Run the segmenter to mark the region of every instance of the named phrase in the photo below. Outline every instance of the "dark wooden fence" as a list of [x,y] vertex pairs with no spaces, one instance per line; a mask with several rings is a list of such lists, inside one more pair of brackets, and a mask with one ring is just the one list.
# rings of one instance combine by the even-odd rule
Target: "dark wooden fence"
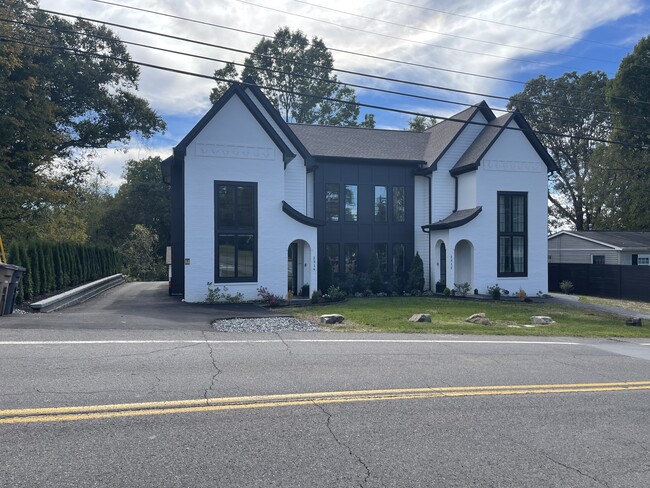
[[650,302],[650,266],[615,265],[578,264],[570,263],[548,263],[549,291],[560,292],[559,283],[565,280],[571,281],[574,286],[573,293],[578,294],[612,298],[645,301]]

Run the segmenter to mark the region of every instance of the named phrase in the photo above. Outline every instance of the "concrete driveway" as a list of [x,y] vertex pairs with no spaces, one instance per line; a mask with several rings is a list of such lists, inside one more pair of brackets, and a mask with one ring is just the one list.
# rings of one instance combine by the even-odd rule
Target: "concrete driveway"
[[212,305],[183,303],[179,297],[169,297],[167,282],[133,282],[123,284],[109,290],[81,304],[59,311],[48,313],[15,314],[0,317],[0,328],[32,328],[55,329],[71,328],[78,329],[142,329],[163,330],[168,329],[211,330],[211,322],[216,319],[237,318],[251,318],[275,316],[281,316],[281,313],[273,312],[255,304],[234,304]]

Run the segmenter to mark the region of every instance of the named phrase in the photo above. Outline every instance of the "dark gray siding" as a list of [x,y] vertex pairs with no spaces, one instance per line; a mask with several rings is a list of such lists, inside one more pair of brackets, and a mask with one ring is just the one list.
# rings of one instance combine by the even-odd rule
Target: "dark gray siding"
[[[388,273],[392,273],[392,244],[405,244],[405,270],[408,271],[414,252],[414,170],[416,166],[402,163],[368,162],[345,162],[317,161],[318,167],[315,174],[315,219],[325,221],[325,226],[318,228],[319,256],[325,256],[325,244],[339,243],[341,251],[340,255],[341,271],[344,267],[344,244],[359,244],[359,255],[357,260],[358,272],[366,272],[374,243],[386,243],[388,247]],[[325,184],[338,184],[340,189],[340,222],[326,221],[325,206]],[[344,222],[344,189],[345,185],[358,185],[358,222]],[[374,186],[388,186],[387,223],[374,223]],[[403,186],[405,190],[405,222],[392,222],[392,188],[396,186]]]

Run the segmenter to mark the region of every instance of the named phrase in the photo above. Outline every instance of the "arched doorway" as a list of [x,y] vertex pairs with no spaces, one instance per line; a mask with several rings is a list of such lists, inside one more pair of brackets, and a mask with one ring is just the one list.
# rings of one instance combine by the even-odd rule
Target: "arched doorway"
[[473,247],[470,241],[466,240],[461,240],[456,244],[454,252],[455,269],[454,272],[454,283],[460,284],[465,283],[469,283],[472,287],[473,279]]
[[302,240],[295,240],[288,246],[287,259],[287,291],[292,292],[294,296],[301,296],[304,285],[307,285],[306,293],[309,297],[309,284],[311,280],[311,269],[309,265],[311,258],[311,248],[307,242]]

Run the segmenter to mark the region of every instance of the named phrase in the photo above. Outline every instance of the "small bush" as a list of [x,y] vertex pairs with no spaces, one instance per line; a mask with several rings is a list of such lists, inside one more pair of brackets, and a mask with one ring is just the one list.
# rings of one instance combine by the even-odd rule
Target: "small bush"
[[234,295],[228,293],[228,289],[225,285],[222,290],[220,287],[214,286],[212,282],[207,282],[208,291],[205,302],[209,304],[214,304],[222,302],[235,303],[239,303],[243,301],[243,293],[238,292]]
[[451,290],[447,287],[445,287],[443,291],[443,294],[447,297],[449,297],[451,294]]
[[464,297],[469,293],[471,289],[471,285],[467,282],[466,282],[458,284],[454,284],[454,287],[457,294]]
[[319,290],[315,290],[312,294],[311,296],[310,303],[315,304],[316,304],[320,302],[322,298],[322,292]]
[[324,301],[333,302],[340,301],[344,300],[347,296],[346,292],[335,286],[331,286],[328,290],[326,295],[322,297],[326,300]]
[[282,297],[271,292],[264,287],[259,287],[257,290],[258,294],[265,303],[272,307],[280,305],[283,301]]
[[488,294],[490,294],[494,300],[500,300],[502,292],[502,290],[497,283],[493,286],[488,286],[487,288]]
[[564,281],[561,281],[559,286],[561,291],[565,294],[569,294],[573,291],[574,287],[573,283],[571,281],[567,280],[562,280]]

